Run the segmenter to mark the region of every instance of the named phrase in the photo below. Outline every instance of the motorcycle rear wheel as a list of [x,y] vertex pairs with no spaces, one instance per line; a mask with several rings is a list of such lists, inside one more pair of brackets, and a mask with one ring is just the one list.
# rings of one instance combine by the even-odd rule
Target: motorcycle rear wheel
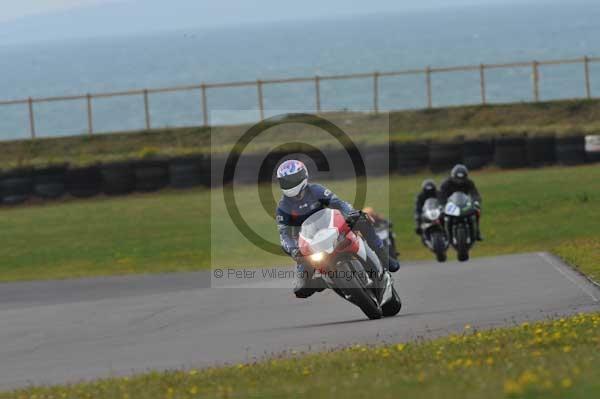
[[[358,270],[364,270],[357,260],[339,262],[336,267],[339,276],[335,278],[335,283],[345,294],[350,295],[354,304],[358,306],[369,319],[379,319],[383,316],[383,312],[376,299],[373,292],[367,288],[361,278],[359,277]],[[353,263],[359,263],[356,265]]]
[[401,300],[395,288],[392,286],[392,298],[386,303],[382,307],[382,312],[384,317],[389,317],[394,316],[400,312],[402,305]]

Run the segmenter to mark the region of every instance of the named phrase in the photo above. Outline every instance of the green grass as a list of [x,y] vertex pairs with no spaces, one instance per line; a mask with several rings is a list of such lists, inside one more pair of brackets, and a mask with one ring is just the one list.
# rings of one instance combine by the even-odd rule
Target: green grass
[[[101,198],[0,209],[0,228],[2,232],[2,260],[0,264],[0,281],[51,279],[90,276],[199,270],[218,266],[291,264],[288,257],[267,254],[249,243],[234,227],[228,217],[218,190],[209,191],[200,189],[185,192],[165,191],[159,193],[118,198]],[[593,275],[598,272],[598,247],[600,239],[600,168],[596,165],[569,168],[561,167],[526,170],[504,171],[490,170],[472,173],[484,198],[482,224],[485,240],[472,250],[473,257],[531,251],[550,251],[556,249],[561,256]],[[412,210],[414,197],[425,175],[369,179],[369,204],[393,217],[397,233],[402,260],[434,259],[413,232]],[[271,211],[267,213],[258,204],[258,189],[245,186],[236,191],[239,205],[249,224],[264,237],[276,243],[277,233]],[[343,198],[353,199],[353,184],[346,181],[325,183]],[[390,197],[385,188],[389,185]]]
[[580,270],[596,282],[600,282],[600,238],[597,236],[592,238],[574,240],[570,240],[563,243],[554,248],[554,252],[566,261]]
[[[442,139],[460,136],[479,136],[522,133],[552,133],[563,134],[577,132],[600,132],[600,100],[574,100],[537,103],[522,103],[486,106],[464,106],[412,111],[399,111],[388,114],[375,115],[362,113],[333,113],[324,115],[358,141],[373,143],[384,142],[390,137],[395,141],[436,138]],[[9,168],[17,166],[42,165],[65,162],[80,164],[139,158],[148,153],[154,153],[167,156],[191,153],[210,153],[212,139],[212,149],[227,150],[239,136],[239,132],[248,129],[250,125],[207,128],[197,127],[164,129],[131,133],[98,134],[91,137],[84,135],[74,137],[46,138],[36,140],[0,142],[1,155],[0,168]],[[305,125],[286,125],[269,131],[279,142],[292,141],[299,136],[307,142],[319,143],[323,136],[320,130]],[[254,146],[255,150],[263,147]]]
[[198,370],[155,372],[132,377],[110,379],[76,385],[29,388],[0,395],[0,399],[101,398],[163,398],[172,399],[195,398],[323,398],[327,397],[348,398],[489,398],[600,398],[600,314],[596,313],[532,324],[525,323],[517,327],[478,332],[466,325],[463,334],[417,343],[401,343],[389,346],[367,347],[358,345],[335,351],[317,354],[287,354],[283,357],[275,357],[256,363]]

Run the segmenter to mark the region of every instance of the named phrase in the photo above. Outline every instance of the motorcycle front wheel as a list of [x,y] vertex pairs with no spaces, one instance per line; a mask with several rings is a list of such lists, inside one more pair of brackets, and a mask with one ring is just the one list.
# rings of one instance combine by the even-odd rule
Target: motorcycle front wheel
[[456,230],[456,239],[457,243],[456,247],[457,251],[457,257],[460,262],[464,262],[469,260],[469,251],[467,241],[467,232],[465,226],[459,225]]
[[340,261],[336,266],[336,272],[334,280],[336,286],[345,294],[351,298],[351,302],[358,306],[369,319],[380,319],[383,315],[383,311],[379,305],[374,293],[366,287],[366,282],[364,278],[366,275],[362,266],[358,261],[354,260]]
[[431,233],[432,246],[438,262],[444,262],[447,260],[446,249],[443,233],[440,231],[435,231]]

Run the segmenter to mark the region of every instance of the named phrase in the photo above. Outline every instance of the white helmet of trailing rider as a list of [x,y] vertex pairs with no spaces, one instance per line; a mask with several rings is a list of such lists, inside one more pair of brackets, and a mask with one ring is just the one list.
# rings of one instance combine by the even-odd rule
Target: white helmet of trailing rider
[[284,195],[288,197],[297,197],[304,189],[308,183],[308,170],[303,162],[296,160],[287,160],[280,164],[277,171],[277,178]]

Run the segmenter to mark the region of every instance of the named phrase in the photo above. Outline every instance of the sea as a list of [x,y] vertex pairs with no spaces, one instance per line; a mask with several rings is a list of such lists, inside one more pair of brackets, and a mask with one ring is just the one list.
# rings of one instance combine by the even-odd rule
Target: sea
[[[199,28],[124,37],[110,37],[0,46],[0,100],[72,95],[209,83],[303,77],[454,66],[600,56],[600,2],[580,4],[485,6],[481,6],[350,17],[206,29]],[[197,90],[189,92],[153,94],[148,98],[152,128],[202,125],[203,121],[201,92]],[[139,96],[93,99],[92,104],[93,126],[95,134],[143,129],[146,123],[143,96]],[[86,134],[88,130],[86,100],[33,104],[37,137],[45,137]],[[258,119],[257,86],[207,90],[207,107],[211,124],[237,124]],[[325,111],[349,110],[366,111],[373,109],[373,78],[365,79],[326,81],[320,83],[321,108]],[[379,78],[379,106],[381,110],[418,109],[427,106],[427,92],[424,74]],[[432,74],[432,102],[435,107],[481,103],[479,71]],[[533,98],[532,67],[486,70],[486,95],[489,103],[529,101]],[[586,93],[583,65],[540,66],[539,95],[541,100],[584,97]],[[315,83],[303,83],[268,85],[263,86],[265,117],[285,111],[315,110]],[[0,141],[30,137],[30,128],[27,104],[0,106]],[[592,96],[600,95],[600,66],[600,62],[589,65]]]

